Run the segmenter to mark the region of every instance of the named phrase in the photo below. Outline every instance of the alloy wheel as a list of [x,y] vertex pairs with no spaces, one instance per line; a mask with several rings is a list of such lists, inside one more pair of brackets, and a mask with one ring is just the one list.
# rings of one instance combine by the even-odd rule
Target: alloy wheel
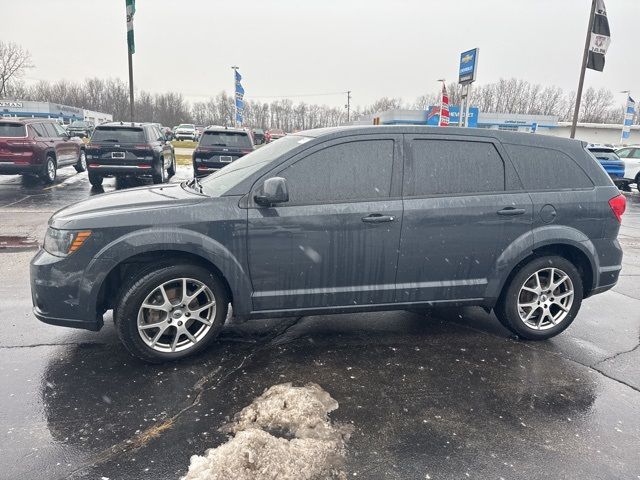
[[574,286],[569,276],[561,269],[551,267],[538,270],[525,281],[518,295],[518,312],[521,320],[530,328],[537,330],[546,330],[554,327],[563,321],[567,316],[572,307],[574,296]]
[[139,310],[137,321],[138,333],[146,345],[156,351],[167,353],[183,351],[191,348],[205,337],[213,325],[216,313],[216,306],[215,297],[211,289],[201,281],[189,278],[176,278],[160,285],[153,289],[143,302]]
[[47,162],[47,176],[49,180],[49,181],[53,182],[55,180],[56,174],[54,161],[50,158]]

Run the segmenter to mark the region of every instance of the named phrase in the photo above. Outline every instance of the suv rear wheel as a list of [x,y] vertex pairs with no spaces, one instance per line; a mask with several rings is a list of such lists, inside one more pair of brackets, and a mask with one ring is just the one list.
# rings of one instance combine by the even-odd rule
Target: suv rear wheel
[[53,183],[55,181],[57,174],[57,165],[55,160],[53,156],[49,155],[46,158],[42,173],[41,172],[40,177],[44,183],[49,184]]
[[161,184],[166,182],[166,171],[164,165],[164,160],[162,157],[158,162],[156,166],[154,167],[154,171],[152,175],[153,183],[156,184]]
[[73,166],[78,173],[86,171],[87,167],[86,160],[86,154],[84,150],[80,150],[80,151],[77,163]]
[[103,181],[103,177],[101,175],[94,172],[89,171],[88,176],[90,183],[92,186],[97,188],[102,186]]
[[176,172],[177,168],[176,167],[176,162],[175,155],[173,155],[172,158],[172,162],[167,171],[168,173],[168,178],[170,178],[174,176]]
[[580,307],[583,294],[583,286],[581,277],[575,266],[565,258],[557,256],[537,257],[525,265],[512,277],[510,283],[506,285],[495,309],[496,316],[505,327],[522,338],[532,340],[542,340],[550,338],[562,332],[572,323]]
[[125,346],[132,354],[145,361],[155,363],[183,358],[202,350],[216,338],[224,323],[227,313],[228,297],[224,285],[215,275],[205,268],[192,264],[177,264],[164,263],[143,271],[123,287],[121,295],[114,312],[114,318],[118,335]]

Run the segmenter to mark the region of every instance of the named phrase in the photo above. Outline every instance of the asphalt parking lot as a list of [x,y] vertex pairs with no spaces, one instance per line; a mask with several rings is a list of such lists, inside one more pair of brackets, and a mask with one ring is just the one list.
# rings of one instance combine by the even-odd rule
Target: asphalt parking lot
[[[123,349],[107,316],[103,330],[95,334],[41,324],[32,316],[27,263],[35,253],[32,246],[0,250],[0,459],[3,478],[39,479],[76,478],[177,478],[186,473],[190,457],[225,442],[228,436],[219,429],[266,389],[278,383],[317,383],[340,404],[330,417],[354,428],[346,446],[345,472],[348,477],[400,479],[481,478],[527,479],[536,478],[640,478],[640,195],[634,190],[628,200],[620,237],[625,254],[622,276],[613,290],[586,300],[575,322],[564,334],[543,343],[523,342],[512,338],[492,316],[477,308],[439,309],[424,315],[402,311],[396,312],[262,320],[240,325],[229,322],[215,346],[202,355],[177,363],[153,366],[138,362]],[[65,167],[52,187],[10,176],[0,178],[0,235],[42,241],[49,216],[58,209],[93,194],[86,175]],[[173,182],[189,178],[189,169],[181,167]],[[113,180],[105,180],[105,192],[117,188]]]

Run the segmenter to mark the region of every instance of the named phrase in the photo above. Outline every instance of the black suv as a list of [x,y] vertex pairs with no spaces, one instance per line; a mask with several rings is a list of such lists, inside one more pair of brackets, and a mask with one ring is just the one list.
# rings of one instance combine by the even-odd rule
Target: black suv
[[251,134],[247,130],[235,128],[219,127],[207,127],[202,134],[198,144],[192,155],[193,168],[195,177],[205,176],[220,169],[254,150],[254,146]]
[[204,349],[217,335],[225,320],[230,302],[237,320],[276,316],[425,308],[434,305],[473,305],[495,310],[499,322],[522,338],[536,340],[551,338],[566,329],[576,317],[583,299],[614,287],[621,269],[622,251],[617,240],[625,199],[582,142],[548,136],[478,129],[380,126],[319,129],[290,135],[258,149],[202,180],[103,194],[60,210],[51,217],[43,248],[31,262],[31,285],[35,316],[46,323],[95,330],[102,328],[104,312],[113,308],[116,331],[130,352],[148,361],[173,360]]
[[86,154],[88,174],[91,185],[95,187],[101,186],[105,176],[129,177],[151,176],[155,184],[165,183],[176,171],[176,163],[174,149],[170,142],[166,140],[164,134],[153,124],[113,122],[100,125],[95,129],[90,141],[86,148]]
[[81,138],[90,137],[93,132],[95,127],[94,127],[93,123],[86,121],[75,121],[67,126],[67,131],[70,136],[76,136]]

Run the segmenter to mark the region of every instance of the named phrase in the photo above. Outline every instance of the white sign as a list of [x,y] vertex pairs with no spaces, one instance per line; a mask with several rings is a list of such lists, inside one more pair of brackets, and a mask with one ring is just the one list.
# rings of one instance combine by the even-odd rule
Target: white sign
[[22,102],[8,101],[1,101],[0,99],[0,107],[20,108],[24,107]]

